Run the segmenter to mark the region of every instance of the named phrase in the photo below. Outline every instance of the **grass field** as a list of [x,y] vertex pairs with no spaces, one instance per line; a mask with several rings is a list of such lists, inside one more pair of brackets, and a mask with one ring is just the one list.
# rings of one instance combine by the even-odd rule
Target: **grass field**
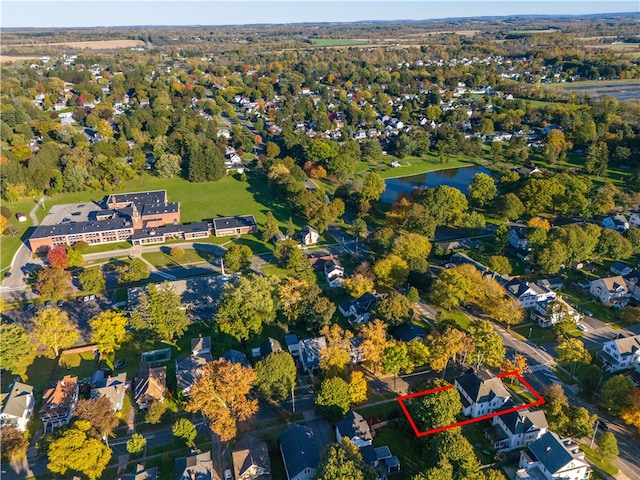
[[60,375],[72,375],[77,376],[79,380],[91,377],[96,370],[97,366],[96,358],[91,350],[86,352],[67,354],[61,356],[61,362]]
[[214,254],[210,252],[198,249],[185,249],[185,254],[178,257],[174,257],[169,254],[170,247],[166,247],[166,251],[146,253],[142,255],[143,258],[158,268],[177,268],[186,265],[200,264],[210,262],[216,258]]
[[321,47],[344,46],[363,45],[369,43],[367,40],[357,39],[316,39],[312,42],[317,46]]
[[429,155],[424,157],[408,157],[399,161],[402,166],[394,168],[390,166],[392,158],[389,158],[384,168],[378,172],[381,177],[385,179],[408,176],[437,170],[468,166],[473,164],[462,157],[454,156],[449,158],[445,157],[442,163],[438,157]]

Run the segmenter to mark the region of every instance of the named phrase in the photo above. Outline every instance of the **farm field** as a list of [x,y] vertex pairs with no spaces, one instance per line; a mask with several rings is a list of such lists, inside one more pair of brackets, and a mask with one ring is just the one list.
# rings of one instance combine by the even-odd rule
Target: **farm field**
[[312,42],[317,46],[321,47],[344,46],[363,45],[369,43],[369,40],[359,39],[316,39]]
[[95,50],[114,49],[121,48],[142,47],[146,44],[140,40],[98,40],[94,41],[66,42],[44,43],[15,43],[11,45],[18,46],[41,47],[54,46],[67,46],[73,48]]

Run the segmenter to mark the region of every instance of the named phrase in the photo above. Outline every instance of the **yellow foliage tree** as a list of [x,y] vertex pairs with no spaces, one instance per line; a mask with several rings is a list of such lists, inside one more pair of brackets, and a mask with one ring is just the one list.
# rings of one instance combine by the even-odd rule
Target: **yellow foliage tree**
[[363,373],[360,371],[352,371],[349,386],[349,394],[352,404],[357,404],[362,403],[366,401],[368,397],[368,385]]

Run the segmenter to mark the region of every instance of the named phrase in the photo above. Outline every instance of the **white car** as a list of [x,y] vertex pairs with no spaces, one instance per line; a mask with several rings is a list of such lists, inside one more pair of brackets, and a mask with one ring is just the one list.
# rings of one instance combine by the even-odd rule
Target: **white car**
[[578,329],[584,332],[586,332],[588,331],[588,327],[585,325],[581,323],[578,323],[577,326]]

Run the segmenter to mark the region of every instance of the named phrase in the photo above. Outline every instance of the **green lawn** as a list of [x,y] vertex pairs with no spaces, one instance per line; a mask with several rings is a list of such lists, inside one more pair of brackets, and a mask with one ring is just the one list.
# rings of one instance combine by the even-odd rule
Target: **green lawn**
[[400,480],[410,479],[415,475],[423,472],[436,462],[432,462],[425,456],[419,440],[411,433],[400,428],[396,427],[386,427],[377,431],[373,443],[375,447],[384,446],[388,446],[392,454],[398,457],[401,463],[401,472],[391,478]]
[[438,157],[430,155],[422,157],[407,157],[399,161],[401,166],[395,168],[391,167],[392,156],[387,157],[384,167],[378,172],[381,177],[386,179],[391,178],[408,176],[437,170],[468,166],[472,164],[469,160],[457,156],[449,157],[445,157],[442,163]]
[[40,396],[48,386],[56,366],[56,359],[40,355],[34,361],[27,370],[26,377],[24,380],[27,384],[34,386],[34,391],[36,397]]
[[522,325],[511,328],[518,333],[526,339],[529,339],[533,342],[539,344],[544,344],[556,342],[556,338],[555,334],[551,328],[543,328],[536,325],[530,324],[528,325]]
[[355,39],[338,39],[329,38],[325,39],[314,39],[313,42],[316,46],[321,47],[344,46],[348,46],[361,45],[369,43],[367,40]]
[[216,257],[213,253],[203,250],[195,248],[191,249],[185,249],[184,255],[178,257],[174,257],[169,254],[170,247],[166,247],[167,252],[154,252],[142,254],[142,257],[150,263],[158,268],[178,268],[184,265],[190,265],[204,263],[208,263],[214,260]]
[[592,463],[599,469],[612,476],[618,474],[618,468],[607,460],[604,460],[598,451],[594,449],[592,449],[585,445],[580,445],[580,450],[584,452],[588,460]]
[[459,325],[463,329],[467,329],[471,321],[469,317],[461,311],[457,310],[448,311],[439,307],[437,308],[438,314],[438,322],[448,321],[452,321]]

